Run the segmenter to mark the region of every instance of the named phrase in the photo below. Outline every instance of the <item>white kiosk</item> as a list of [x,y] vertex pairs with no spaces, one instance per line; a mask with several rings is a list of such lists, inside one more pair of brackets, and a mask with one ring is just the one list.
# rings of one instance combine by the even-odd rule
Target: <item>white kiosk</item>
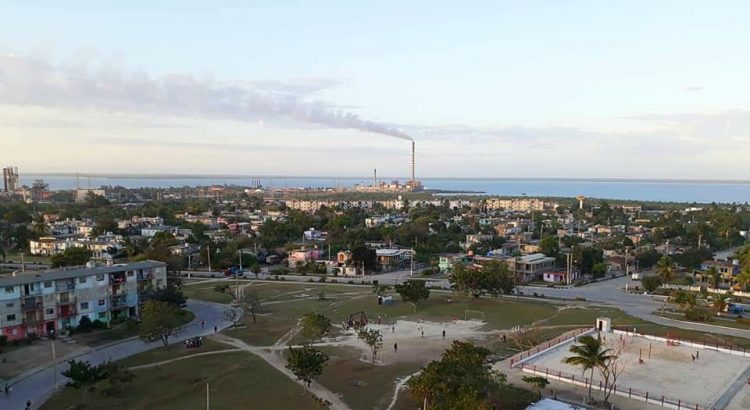
[[603,317],[601,317],[596,319],[596,330],[600,332],[605,332],[609,333],[612,332],[611,325],[611,318]]

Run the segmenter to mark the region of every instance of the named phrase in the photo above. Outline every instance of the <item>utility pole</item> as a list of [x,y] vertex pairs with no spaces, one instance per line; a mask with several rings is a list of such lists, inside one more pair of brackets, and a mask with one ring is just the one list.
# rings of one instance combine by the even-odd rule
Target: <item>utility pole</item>
[[207,253],[208,267],[210,273],[211,271],[211,266],[210,249],[210,245],[207,245]]
[[53,360],[53,369],[54,381],[53,390],[56,391],[57,389],[58,384],[57,379],[58,378],[57,363],[56,354],[55,339],[51,339],[52,356]]
[[191,258],[192,254],[190,253],[188,253],[188,261],[187,276],[189,280],[191,277],[190,268],[191,270]]
[[629,250],[629,246],[626,246],[625,249],[625,272],[626,276],[629,275],[629,266],[628,262]]
[[209,383],[206,383],[206,410],[210,410],[210,396]]

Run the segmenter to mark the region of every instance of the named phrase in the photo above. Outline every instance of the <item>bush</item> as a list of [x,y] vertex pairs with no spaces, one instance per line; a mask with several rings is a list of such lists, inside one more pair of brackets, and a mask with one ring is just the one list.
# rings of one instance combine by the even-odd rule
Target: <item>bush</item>
[[4,347],[7,346],[8,339],[6,335],[0,335],[0,347]]
[[711,308],[697,306],[689,309],[685,312],[685,316],[688,320],[708,322],[713,320],[714,312]]
[[320,278],[319,276],[318,282],[322,282],[320,283],[326,282],[326,277],[322,276]]
[[77,332],[85,333],[93,330],[93,323],[89,317],[87,316],[83,316],[79,321],[76,331]]
[[[662,280],[657,276],[648,276],[643,278],[641,282],[644,288],[648,292],[652,292],[659,288],[662,284]],[[635,290],[638,290],[637,286]]]
[[347,283],[349,284],[353,284],[356,283],[352,280],[348,280]]

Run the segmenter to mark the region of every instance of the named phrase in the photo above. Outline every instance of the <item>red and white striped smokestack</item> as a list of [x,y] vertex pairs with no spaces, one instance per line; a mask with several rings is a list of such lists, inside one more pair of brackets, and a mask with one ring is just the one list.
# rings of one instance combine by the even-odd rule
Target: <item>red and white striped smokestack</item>
[[417,180],[415,178],[415,143],[416,142],[412,141],[412,147],[411,166],[411,180],[413,181]]

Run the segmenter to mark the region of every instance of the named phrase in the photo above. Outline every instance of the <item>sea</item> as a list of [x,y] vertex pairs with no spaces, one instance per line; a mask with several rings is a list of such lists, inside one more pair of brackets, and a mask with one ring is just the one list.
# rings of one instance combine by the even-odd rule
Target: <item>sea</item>
[[[581,195],[591,198],[669,202],[700,203],[750,203],[750,181],[705,181],[598,179],[490,178],[485,179],[459,178],[426,178],[421,180],[426,189],[504,196],[518,196],[573,197]],[[155,188],[218,185],[254,186],[258,183],[265,187],[288,188],[350,187],[356,184],[371,184],[371,179],[360,177],[330,177],[270,176],[119,176],[94,175],[90,176],[27,174],[20,176],[20,183],[30,186],[35,179],[43,179],[51,190],[68,190],[77,188],[97,188],[101,186],[122,186],[128,188],[151,187]]]

